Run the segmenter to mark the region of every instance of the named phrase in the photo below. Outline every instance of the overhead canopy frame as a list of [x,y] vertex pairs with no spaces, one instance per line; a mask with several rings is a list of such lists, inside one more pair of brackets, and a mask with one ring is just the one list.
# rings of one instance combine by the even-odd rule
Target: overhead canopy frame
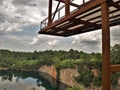
[[[64,2],[70,0],[54,0],[60,2],[65,3],[64,7],[59,9],[60,8],[56,9],[56,13],[60,13],[58,12],[64,8],[66,8],[65,11],[65,15],[61,17],[60,17],[56,20],[54,22],[52,18],[54,14],[54,13],[52,14],[49,13],[49,17],[42,21],[41,24],[41,30],[39,32],[40,34],[44,34],[60,36],[69,36],[86,32],[88,32],[101,29],[101,22],[102,24],[101,17],[101,4],[106,1],[109,5],[110,27],[113,26],[119,25],[120,23],[120,1],[118,0],[90,0],[86,2],[83,0],[83,4],[80,5],[72,3],[73,2]],[[70,12],[70,6],[78,7],[75,10]],[[51,2],[53,1],[51,0],[50,0]],[[47,23],[50,22],[50,24]],[[57,15],[59,16],[61,15]]]

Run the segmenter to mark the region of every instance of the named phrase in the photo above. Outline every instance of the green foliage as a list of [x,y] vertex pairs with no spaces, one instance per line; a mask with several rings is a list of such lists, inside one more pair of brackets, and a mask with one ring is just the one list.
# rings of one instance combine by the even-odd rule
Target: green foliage
[[119,76],[120,78],[120,73],[118,71],[117,73],[113,73],[111,76],[111,81],[112,85],[116,85],[118,82]]
[[[102,67],[101,63],[102,65],[101,60],[101,54],[96,53],[98,54],[93,53],[95,54],[91,53],[93,54],[89,54],[89,57],[91,58],[84,59],[77,64],[78,66],[79,73],[80,75],[79,76],[75,78],[78,83],[82,84],[87,87],[90,87],[92,82],[95,86],[100,86],[101,84],[101,77]],[[94,76],[94,72],[93,74],[92,69],[97,69],[98,70],[97,75],[98,73],[98,76]],[[97,55],[97,59],[96,57]]]
[[81,58],[83,59],[84,58],[87,56],[88,56],[88,54],[83,52],[80,52],[76,50],[71,49],[68,51],[54,51],[50,50],[44,51],[38,51],[40,52],[34,51],[33,53],[25,52],[12,52],[8,50],[0,50],[0,66],[3,67],[14,69],[33,69],[38,68],[43,65],[53,65],[53,64],[58,68],[72,68],[74,67],[77,60]]
[[120,64],[120,45],[118,44],[114,46],[113,46],[111,50],[111,60],[113,64]]
[[10,67],[11,69],[15,69],[13,68],[18,69],[35,69],[39,67],[37,64],[40,62],[37,60],[22,60],[20,61],[15,61]]
[[72,60],[66,60],[62,61],[56,60],[54,63],[55,67],[59,69],[66,68],[75,68],[76,64],[76,61]]
[[93,84],[98,87],[100,87],[101,86],[101,82],[102,78],[101,80],[101,75],[98,76],[93,78]]
[[77,86],[72,88],[68,88],[65,90],[84,90],[86,89],[82,86]]
[[76,80],[77,82],[82,84],[86,86],[87,87],[89,87],[91,84],[93,80],[93,76],[94,77],[90,69],[86,66],[80,66],[79,68],[79,72],[80,74],[77,78],[76,76]]

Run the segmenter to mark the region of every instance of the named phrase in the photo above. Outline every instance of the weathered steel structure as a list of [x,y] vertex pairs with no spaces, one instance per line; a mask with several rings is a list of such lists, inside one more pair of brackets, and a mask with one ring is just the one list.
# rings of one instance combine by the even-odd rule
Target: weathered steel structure
[[[102,29],[102,54],[103,58],[102,65],[102,90],[110,90],[110,76],[112,72],[115,72],[120,71],[120,65],[111,65],[110,60],[110,27],[115,26],[120,24],[120,0],[79,0],[83,2],[81,3],[74,3],[74,0],[49,0],[49,7],[48,14],[48,18],[47,18],[41,22],[41,29],[39,32],[40,34],[44,34],[60,36],[69,36],[82,33],[98,30]],[[55,12],[52,13],[52,2],[54,1],[58,1],[58,4],[56,8]],[[64,3],[64,5],[60,7],[60,3]],[[76,9],[72,10],[71,11],[71,7],[73,7]],[[62,10],[62,15],[61,13]]]

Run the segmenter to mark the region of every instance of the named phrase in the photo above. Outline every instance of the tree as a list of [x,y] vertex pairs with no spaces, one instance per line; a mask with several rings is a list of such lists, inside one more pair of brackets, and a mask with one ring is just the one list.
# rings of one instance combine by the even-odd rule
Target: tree
[[82,84],[86,87],[89,87],[91,84],[93,80],[94,75],[93,75],[91,71],[87,66],[84,65],[79,67],[79,71],[80,75],[79,76],[75,78],[77,82]]
[[71,59],[79,59],[80,58],[79,53],[77,50],[70,49],[68,53],[68,57]]
[[111,60],[113,64],[120,64],[120,44],[116,44],[116,45],[112,47],[111,52]]

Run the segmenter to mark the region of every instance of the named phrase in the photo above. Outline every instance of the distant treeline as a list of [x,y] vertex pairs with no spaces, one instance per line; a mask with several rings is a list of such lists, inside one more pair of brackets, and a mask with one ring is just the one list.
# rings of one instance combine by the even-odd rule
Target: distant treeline
[[33,53],[31,52],[17,52],[6,50],[0,50],[0,66],[3,67],[16,69],[19,68],[17,69],[22,68],[38,68],[42,65],[51,65],[60,61],[65,61],[67,62],[69,60],[74,62],[75,60],[77,61],[84,60],[88,61],[92,59],[93,60],[101,60],[101,54],[99,53],[93,53],[89,54],[82,51],[79,51],[71,49],[68,51],[61,51],[63,50],[57,51],[48,50],[44,51],[34,51]]
[[[77,78],[76,76],[75,78],[77,82],[82,84],[87,87],[91,85],[91,83],[96,86],[101,86],[101,82],[102,60],[102,54],[100,53],[84,53],[86,52],[71,49],[68,51],[61,51],[63,50],[55,51],[50,50],[42,51],[34,51],[33,53],[31,52],[17,52],[6,50],[0,50],[0,67],[12,69],[26,69],[37,70],[40,66],[45,65],[54,65],[58,70],[64,68],[75,68],[77,67],[80,74]],[[120,64],[120,44],[119,46],[118,44],[112,47],[111,48],[111,64]],[[111,76],[111,81],[113,85],[116,85],[117,83],[118,78],[120,77],[120,73],[116,73]],[[95,76],[95,71],[91,71],[93,70],[96,70],[96,74]]]

